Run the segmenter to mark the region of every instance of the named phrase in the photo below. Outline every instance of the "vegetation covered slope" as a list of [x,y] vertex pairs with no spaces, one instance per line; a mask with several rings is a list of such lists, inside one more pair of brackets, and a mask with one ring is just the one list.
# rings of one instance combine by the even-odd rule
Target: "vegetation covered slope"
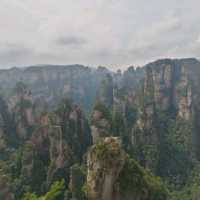
[[[8,200],[30,198],[43,199],[52,191],[51,187],[54,183],[58,185],[60,196],[55,196],[56,200],[76,199],[84,200],[88,198],[107,198],[113,195],[109,191],[114,190],[115,198],[132,200],[136,195],[140,199],[165,199],[164,187],[155,176],[159,176],[169,190],[169,199],[198,199],[199,182],[199,159],[200,139],[199,135],[200,113],[200,62],[195,59],[187,59],[175,60],[165,59],[151,63],[140,69],[135,69],[131,67],[125,72],[112,73],[101,66],[98,70],[93,70],[79,66],[54,68],[42,67],[37,68],[33,67],[21,70],[16,69],[0,71],[0,83],[4,83],[1,91],[0,108],[0,198]],[[111,149],[99,141],[103,141],[107,137],[111,138],[118,137],[122,142],[122,149],[116,154],[107,154]],[[133,183],[134,188],[126,188],[128,182]],[[76,105],[68,98],[62,97],[70,97],[81,105]],[[92,155],[92,151],[96,157],[89,159],[87,155]],[[8,74],[14,78],[9,84]],[[94,174],[98,176],[100,182],[96,181]],[[87,110],[85,115],[80,106]],[[88,192],[95,191],[99,189],[92,195]],[[91,183],[88,187],[88,176]],[[94,80],[94,86],[89,80]],[[90,159],[92,165],[87,165]],[[97,79],[98,73],[102,74]],[[125,156],[128,152],[129,158]],[[88,93],[92,92],[92,96]]]
[[165,188],[162,184],[159,179],[151,175],[151,173],[147,172],[134,160],[129,158],[127,154],[122,150],[120,140],[121,139],[113,137],[109,137],[101,140],[92,147],[91,148],[88,154],[88,158],[87,162],[88,164],[87,183],[86,187],[88,199],[95,200],[132,200],[136,199],[141,200],[163,200],[167,199],[167,192]]

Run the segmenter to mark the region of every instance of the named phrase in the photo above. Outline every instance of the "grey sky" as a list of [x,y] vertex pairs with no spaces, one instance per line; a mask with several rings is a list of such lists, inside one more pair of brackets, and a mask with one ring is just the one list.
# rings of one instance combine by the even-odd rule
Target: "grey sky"
[[128,65],[142,65],[157,58],[170,57],[200,57],[200,14],[199,10],[200,4],[200,0],[93,0],[0,0],[0,67],[3,68],[17,65],[40,64],[44,63],[59,64],[67,64],[78,63],[92,66],[105,65],[113,68],[120,67],[122,68]]

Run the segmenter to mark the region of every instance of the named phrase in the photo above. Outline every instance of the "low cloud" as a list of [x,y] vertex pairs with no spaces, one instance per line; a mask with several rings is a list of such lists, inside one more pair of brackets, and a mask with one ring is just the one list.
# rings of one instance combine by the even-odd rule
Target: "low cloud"
[[56,40],[56,44],[58,45],[65,46],[81,46],[87,43],[87,40],[83,38],[79,37],[71,36],[67,37],[61,37]]

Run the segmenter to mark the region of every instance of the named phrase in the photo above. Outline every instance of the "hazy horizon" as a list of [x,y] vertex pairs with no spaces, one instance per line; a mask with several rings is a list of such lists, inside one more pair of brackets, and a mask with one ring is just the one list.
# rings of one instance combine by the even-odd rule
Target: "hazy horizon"
[[129,67],[134,67],[136,69],[138,67],[144,67],[149,64],[155,62],[159,60],[172,59],[170,60],[177,59],[197,59],[199,62],[199,59],[194,57],[179,57],[181,58],[175,57],[168,57],[164,58],[164,57],[162,58],[158,58],[154,60],[151,60],[147,62],[142,65],[137,65],[131,64],[123,66],[111,66],[101,65],[101,64],[93,66],[91,65],[87,65],[79,63],[69,63],[67,64],[63,63],[57,64],[59,63],[45,63],[37,64],[31,63],[33,64],[22,65],[10,66],[4,67],[4,68],[0,66],[0,70],[9,70],[14,68],[18,68],[18,69],[22,68],[35,67],[40,67],[59,66],[73,66],[78,65],[86,67],[88,67],[96,69],[99,67],[105,67],[109,70],[115,72],[118,70],[126,71]]

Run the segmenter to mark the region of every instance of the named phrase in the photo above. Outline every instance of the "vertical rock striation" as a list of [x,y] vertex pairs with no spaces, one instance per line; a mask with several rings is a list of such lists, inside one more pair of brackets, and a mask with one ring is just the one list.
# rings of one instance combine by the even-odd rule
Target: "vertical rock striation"
[[166,200],[167,194],[161,183],[149,174],[142,169],[135,161],[130,159],[124,151],[122,150],[121,145],[119,138],[109,137],[92,146],[88,154],[87,163],[88,169],[86,185],[88,199],[91,200],[153,200],[157,199],[162,200]]

